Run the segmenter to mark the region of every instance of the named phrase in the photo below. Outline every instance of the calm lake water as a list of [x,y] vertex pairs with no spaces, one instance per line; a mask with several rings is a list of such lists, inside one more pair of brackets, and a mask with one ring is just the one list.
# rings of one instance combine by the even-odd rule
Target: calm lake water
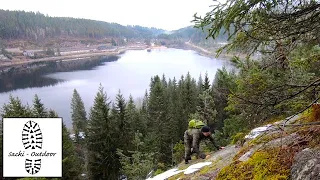
[[[120,56],[118,60],[114,62],[108,62],[94,68],[95,69],[69,72],[59,72],[46,75],[45,77],[49,77],[47,81],[52,81],[52,79],[62,80],[62,82],[52,82],[52,85],[39,87],[39,84],[34,84],[34,87],[22,89],[18,89],[8,92],[0,93],[0,106],[8,101],[10,94],[21,99],[24,104],[28,103],[31,104],[35,94],[37,94],[45,105],[47,107],[55,110],[64,121],[69,129],[71,126],[71,110],[70,106],[73,90],[77,89],[83,99],[88,115],[89,109],[93,104],[93,101],[98,89],[100,83],[101,83],[109,98],[113,100],[119,89],[126,98],[131,94],[135,99],[143,97],[146,89],[149,89],[150,80],[152,76],[165,74],[167,79],[175,77],[178,81],[182,75],[186,75],[188,71],[197,81],[200,74],[204,75],[207,70],[211,81],[213,80],[217,69],[224,67],[222,66],[231,67],[227,61],[210,58],[202,56],[193,51],[189,51],[177,49],[158,49],[151,52],[144,50],[138,50],[128,51]],[[44,77],[42,81],[47,80]]]

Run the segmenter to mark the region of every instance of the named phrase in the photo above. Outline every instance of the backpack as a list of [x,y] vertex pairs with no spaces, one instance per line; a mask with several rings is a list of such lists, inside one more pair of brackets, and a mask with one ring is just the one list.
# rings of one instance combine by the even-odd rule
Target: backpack
[[205,126],[207,125],[200,120],[193,119],[189,121],[188,127],[191,129],[200,129],[204,126]]

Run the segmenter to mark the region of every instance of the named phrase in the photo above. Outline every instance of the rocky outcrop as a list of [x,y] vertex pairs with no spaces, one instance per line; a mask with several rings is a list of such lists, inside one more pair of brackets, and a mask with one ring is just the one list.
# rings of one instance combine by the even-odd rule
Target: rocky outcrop
[[291,176],[292,180],[319,180],[320,178],[320,149],[312,149],[306,148],[300,152],[295,155],[294,162],[291,169]]
[[[243,136],[244,140],[240,139],[237,141],[245,141],[240,145],[227,145],[225,149],[214,152],[204,160],[197,160],[188,165],[181,164],[175,169],[175,173],[171,174],[164,178],[160,178],[161,175],[153,179],[166,180],[200,180],[249,179],[279,179],[302,180],[320,180],[320,126],[305,126],[301,127],[302,120],[306,120],[311,117],[310,113],[304,116],[300,115],[293,116],[277,122],[253,129],[247,136]],[[185,171],[194,166],[197,166],[204,163],[209,163],[191,172],[193,173],[185,173]],[[173,172],[169,171],[162,174]],[[192,164],[194,163],[201,163],[199,164]]]

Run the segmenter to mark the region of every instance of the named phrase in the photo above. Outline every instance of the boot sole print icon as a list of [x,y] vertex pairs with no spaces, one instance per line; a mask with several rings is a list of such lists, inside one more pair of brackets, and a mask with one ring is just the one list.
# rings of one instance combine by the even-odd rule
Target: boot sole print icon
[[[38,124],[39,123],[37,123],[33,121],[29,121],[24,125],[22,133],[22,142],[24,146],[25,150],[29,150],[42,149],[42,143],[43,139],[41,130]],[[25,170],[30,174],[35,174],[39,172],[41,168],[41,159],[35,159],[31,158],[33,159],[26,159],[25,162]]]

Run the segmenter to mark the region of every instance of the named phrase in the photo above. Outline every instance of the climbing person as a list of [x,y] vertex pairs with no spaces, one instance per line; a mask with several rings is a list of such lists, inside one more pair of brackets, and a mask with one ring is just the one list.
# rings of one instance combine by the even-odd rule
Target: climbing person
[[188,130],[185,131],[184,136],[185,156],[185,163],[188,164],[188,161],[191,160],[191,155],[196,152],[196,157],[199,158],[205,159],[206,155],[200,152],[199,148],[200,142],[201,140],[205,139],[209,139],[217,149],[222,149],[225,147],[221,147],[217,145],[214,141],[213,137],[211,135],[210,128],[201,121],[193,119],[189,121],[189,126]]

